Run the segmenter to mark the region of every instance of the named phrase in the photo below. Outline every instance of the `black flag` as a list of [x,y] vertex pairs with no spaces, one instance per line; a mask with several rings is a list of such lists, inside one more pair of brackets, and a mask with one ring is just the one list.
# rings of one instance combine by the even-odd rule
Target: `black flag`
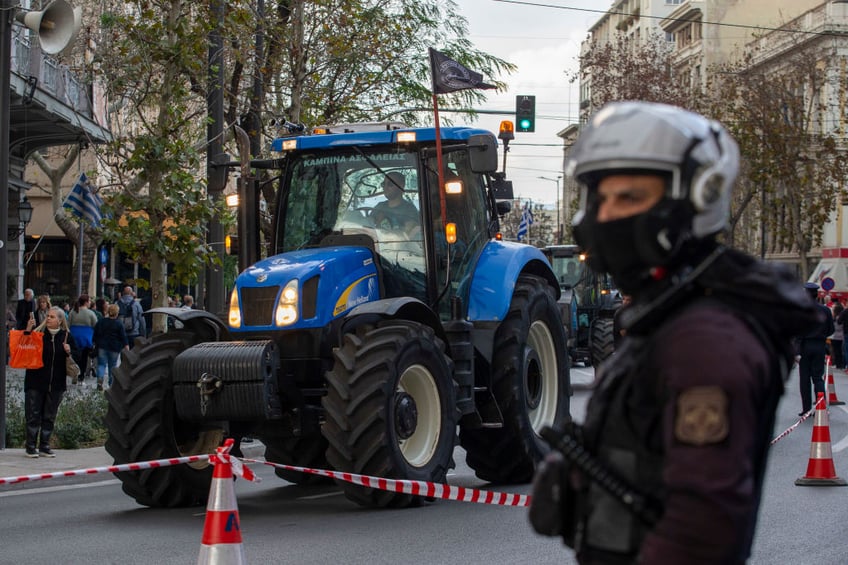
[[492,89],[496,86],[484,82],[481,74],[471,70],[434,49],[429,47],[431,71],[434,94],[443,94],[465,89]]

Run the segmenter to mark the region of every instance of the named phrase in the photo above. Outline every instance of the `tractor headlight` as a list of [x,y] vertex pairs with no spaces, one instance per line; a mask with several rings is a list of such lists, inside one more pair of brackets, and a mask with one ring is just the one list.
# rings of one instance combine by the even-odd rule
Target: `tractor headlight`
[[290,325],[296,322],[298,318],[298,308],[299,298],[298,281],[295,279],[286,284],[281,293],[275,312],[275,322],[277,326],[285,326]]
[[237,328],[241,326],[241,317],[238,293],[238,289],[234,288],[231,292],[228,315],[228,320],[230,327]]

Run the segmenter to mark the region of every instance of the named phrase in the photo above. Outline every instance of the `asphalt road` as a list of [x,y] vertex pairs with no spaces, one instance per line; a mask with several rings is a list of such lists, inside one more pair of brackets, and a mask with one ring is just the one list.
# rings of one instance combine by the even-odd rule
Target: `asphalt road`
[[[483,564],[565,564],[575,562],[558,540],[537,536],[528,525],[526,509],[444,501],[404,510],[367,510],[350,503],[334,485],[307,488],[294,486],[276,478],[269,467],[255,466],[263,483],[235,482],[247,563],[352,564],[442,563]],[[78,485],[46,480],[37,489],[0,489],[0,564],[82,563],[191,563],[197,560],[205,515],[205,509],[147,509],[122,494],[118,482],[106,474],[103,481]],[[812,419],[775,444],[771,457],[752,564],[780,563],[825,565],[846,563],[845,526],[848,516],[848,487],[795,487],[794,480],[805,473],[809,456]],[[840,476],[848,476],[848,410],[834,405],[829,412],[834,464]],[[461,449],[456,450],[457,467],[449,477],[450,484],[528,494],[530,486],[503,487],[481,483],[465,465]],[[780,407],[776,435],[798,421],[797,375],[792,376]],[[578,391],[572,401],[575,419],[582,420],[588,392]],[[574,367],[574,382],[591,382],[591,369]],[[848,395],[848,377],[839,372],[835,384]]]

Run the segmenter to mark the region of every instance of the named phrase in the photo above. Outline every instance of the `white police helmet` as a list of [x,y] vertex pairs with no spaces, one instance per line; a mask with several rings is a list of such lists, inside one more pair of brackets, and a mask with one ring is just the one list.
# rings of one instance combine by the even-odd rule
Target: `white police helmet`
[[587,189],[593,189],[601,177],[618,172],[657,172],[671,176],[666,198],[691,203],[691,225],[685,226],[681,235],[698,239],[727,229],[732,186],[739,171],[739,153],[737,145],[722,125],[690,111],[663,104],[631,101],[608,103],[594,115],[581,133],[569,156],[565,173],[583,183],[580,209],[574,220],[575,225],[579,224],[588,208]]

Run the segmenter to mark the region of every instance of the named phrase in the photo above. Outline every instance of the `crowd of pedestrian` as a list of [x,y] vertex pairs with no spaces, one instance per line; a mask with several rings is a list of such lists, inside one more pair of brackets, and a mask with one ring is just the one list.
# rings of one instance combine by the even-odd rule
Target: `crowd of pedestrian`
[[[85,293],[71,303],[63,302],[55,307],[49,294],[36,295],[33,289],[25,288],[22,298],[15,304],[8,304],[6,311],[6,330],[27,330],[31,318],[36,327],[43,327],[51,310],[62,313],[63,321],[74,341],[72,357],[81,370],[74,384],[82,385],[88,380],[96,380],[97,390],[112,386],[114,370],[119,362],[121,350],[132,348],[136,338],[148,335],[149,331],[141,303],[132,287],[126,285],[112,302],[106,297],[99,297],[95,300]],[[196,309],[192,294],[168,297],[168,307],[184,309]]]

